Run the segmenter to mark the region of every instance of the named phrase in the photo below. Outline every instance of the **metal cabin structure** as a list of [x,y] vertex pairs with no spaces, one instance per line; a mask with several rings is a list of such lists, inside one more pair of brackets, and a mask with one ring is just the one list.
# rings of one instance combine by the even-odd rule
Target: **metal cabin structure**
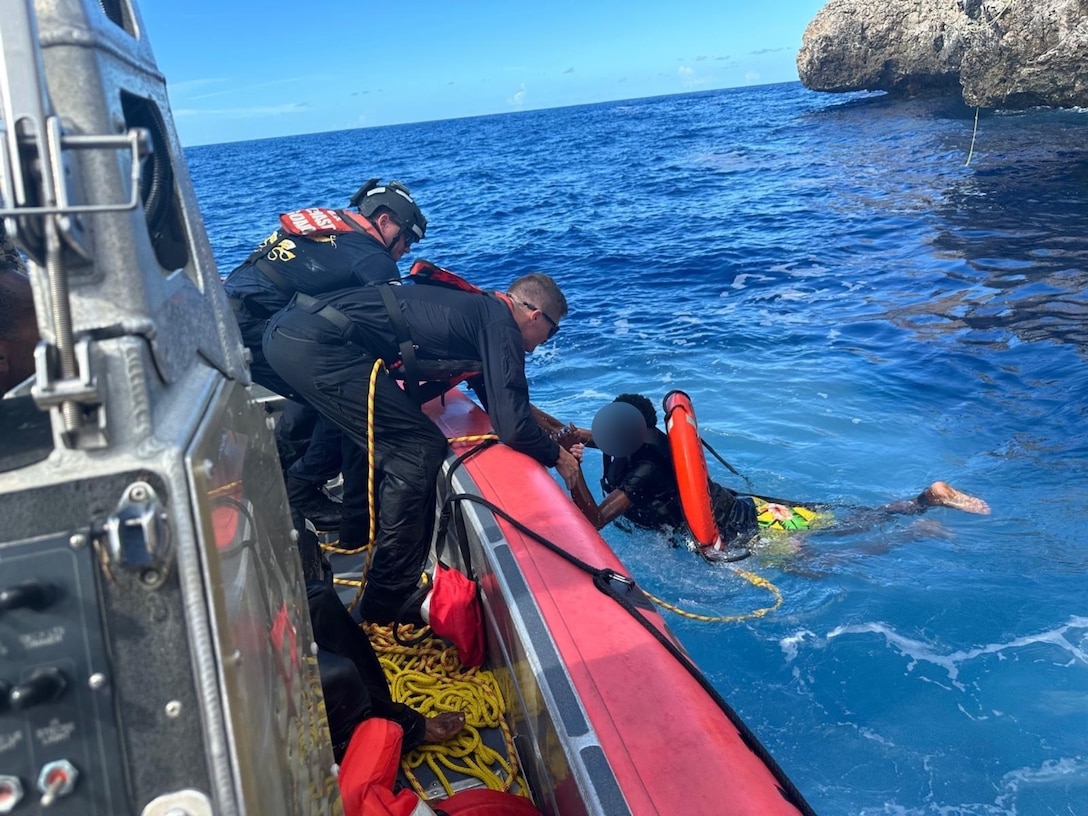
[[338,813],[340,805],[301,572],[267,415],[250,400],[243,348],[225,299],[169,111],[166,90],[135,6],[128,0],[0,0],[1,210],[8,232],[29,257],[39,332],[35,380],[27,393],[0,402],[0,812],[83,816]]

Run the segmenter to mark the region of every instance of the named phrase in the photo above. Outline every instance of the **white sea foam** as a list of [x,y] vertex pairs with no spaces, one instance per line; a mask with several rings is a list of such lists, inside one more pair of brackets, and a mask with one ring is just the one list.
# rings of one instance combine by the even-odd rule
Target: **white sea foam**
[[[1047,760],[1037,767],[1023,767],[1006,773],[1001,780],[1002,792],[995,801],[995,805],[1002,809],[998,812],[1019,816],[1020,811],[1017,806],[1018,796],[1027,788],[1037,789],[1049,786],[1071,787],[1088,787],[1088,759],[1081,757],[1067,757],[1054,760]],[[1058,813],[1079,814],[1085,812],[1074,803],[1070,801],[1068,811],[1052,811]]]
[[787,662],[792,661],[798,654],[801,645],[807,640],[819,637],[809,630],[800,630],[799,632],[781,639],[780,645],[786,656]]
[[1088,652],[1085,648],[1088,625],[1088,617],[1073,616],[1066,623],[1051,630],[1023,636],[1004,643],[987,644],[979,647],[946,653],[941,653],[929,643],[900,635],[890,626],[880,621],[834,628],[822,639],[805,629],[780,640],[780,646],[788,661],[795,659],[802,644],[810,643],[817,648],[822,648],[833,639],[853,635],[878,634],[897,652],[909,658],[908,671],[912,671],[919,663],[927,663],[943,668],[954,685],[962,689],[958,679],[961,666],[981,656],[993,655],[1005,660],[1005,653],[1037,644],[1050,644],[1069,654],[1068,662],[1088,664]]

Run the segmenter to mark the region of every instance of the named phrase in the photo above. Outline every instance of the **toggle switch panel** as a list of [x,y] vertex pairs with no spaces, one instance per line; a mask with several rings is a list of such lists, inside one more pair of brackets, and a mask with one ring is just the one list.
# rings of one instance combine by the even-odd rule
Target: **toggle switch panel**
[[45,810],[53,816],[93,816],[131,812],[125,792],[123,751],[116,720],[109,660],[99,598],[96,555],[86,536],[74,533],[0,544],[0,815],[6,800],[13,816]]

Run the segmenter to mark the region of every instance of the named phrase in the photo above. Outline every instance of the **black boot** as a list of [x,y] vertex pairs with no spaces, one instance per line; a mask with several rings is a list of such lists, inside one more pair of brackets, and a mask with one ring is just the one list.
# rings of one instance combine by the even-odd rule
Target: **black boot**
[[306,482],[288,475],[286,482],[288,499],[291,509],[311,521],[317,530],[334,530],[339,528],[341,514],[340,505],[329,497],[322,489],[322,485]]
[[424,625],[420,607],[425,594],[416,587],[409,587],[399,591],[394,591],[368,583],[363,593],[358,609],[362,620],[381,625],[387,625],[396,622],[401,624]]

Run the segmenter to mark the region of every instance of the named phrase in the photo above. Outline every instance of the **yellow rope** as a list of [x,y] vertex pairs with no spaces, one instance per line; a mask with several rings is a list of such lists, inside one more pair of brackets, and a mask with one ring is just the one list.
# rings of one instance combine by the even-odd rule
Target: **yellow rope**
[[[377,376],[380,369],[385,366],[381,358],[377,358],[373,365],[368,384],[368,398],[367,402],[368,422],[367,429],[368,463],[367,486],[369,520],[368,543],[373,544],[376,538],[376,514],[375,507],[376,503],[375,488],[375,447],[374,408]],[[364,582],[365,580],[366,570],[364,570]],[[367,570],[369,567],[369,559],[368,557]]]
[[479,442],[489,440],[498,440],[499,438],[497,434],[491,433],[486,434],[472,435],[447,438],[447,441],[450,445],[462,443],[468,443]]
[[356,550],[332,550],[344,554],[352,554],[365,550],[367,551],[367,559],[358,584],[358,589],[348,609],[353,610],[361,598],[373,556],[376,542],[375,476],[375,450],[374,405],[378,372],[385,367],[382,358],[376,358],[369,376],[367,400],[367,432],[368,464],[367,481],[369,524],[367,543]]
[[[459,662],[455,649],[431,634],[413,646],[402,646],[393,639],[390,628],[368,624],[363,627],[370,638],[389,683],[393,699],[429,717],[444,711],[460,711],[466,714],[466,726],[457,736],[441,744],[422,744],[402,759],[402,770],[416,793],[425,798],[425,792],[415,772],[425,764],[449,797],[455,791],[448,777],[450,772],[476,779],[491,790],[526,792],[527,787],[518,767],[516,750],[506,716],[506,706],[494,674],[481,668],[465,668]],[[499,728],[503,734],[505,755],[483,742],[480,730],[486,728]],[[409,639],[421,632],[413,627],[406,627]]]
[[216,488],[209,490],[207,493],[208,498],[216,498],[233,493],[235,490],[239,489],[242,484],[242,480],[235,480]]
[[766,579],[754,573],[734,567],[729,567],[733,572],[746,580],[754,586],[768,591],[776,598],[773,605],[742,614],[722,616],[707,616],[689,612],[681,609],[643,590],[647,597],[656,604],[676,614],[689,619],[710,623],[728,623],[759,618],[763,617],[777,610],[783,604],[783,597],[780,590],[772,583]]

